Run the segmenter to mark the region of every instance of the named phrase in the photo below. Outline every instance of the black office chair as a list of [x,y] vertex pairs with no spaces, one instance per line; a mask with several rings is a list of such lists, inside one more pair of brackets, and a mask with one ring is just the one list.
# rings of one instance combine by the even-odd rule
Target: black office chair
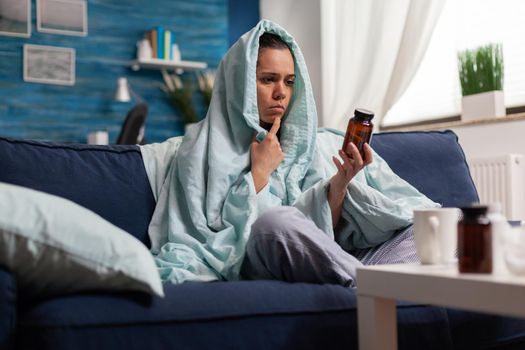
[[119,144],[144,144],[144,136],[145,122],[148,112],[148,106],[144,103],[137,103],[128,113],[124,122],[119,136],[116,143]]

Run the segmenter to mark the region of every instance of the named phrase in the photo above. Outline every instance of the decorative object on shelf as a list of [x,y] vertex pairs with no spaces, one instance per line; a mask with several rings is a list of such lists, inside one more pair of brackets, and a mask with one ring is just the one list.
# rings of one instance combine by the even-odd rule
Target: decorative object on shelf
[[137,42],[137,58],[139,61],[142,60],[148,60],[152,58],[152,48],[148,39],[142,39]]
[[31,0],[0,0],[0,35],[22,37],[27,38],[31,36]]
[[196,123],[198,120],[197,114],[193,106],[192,100],[193,96],[193,91],[191,82],[187,79],[184,83],[181,78],[175,74],[169,74],[163,69],[162,74],[165,83],[162,87],[162,90],[166,92],[170,101],[182,115],[185,124]]
[[172,56],[170,57],[171,61],[178,62],[180,62],[182,59],[180,50],[178,44],[174,43],[172,45]]
[[23,49],[24,54],[23,71],[23,80],[29,82],[63,85],[75,85],[75,49],[71,48],[24,44]]
[[88,31],[87,10],[87,0],[37,0],[36,4],[37,10],[37,30],[44,33],[67,35],[80,36],[86,36]]
[[462,91],[462,121],[466,121],[476,119],[505,116],[505,109],[503,88],[504,68],[502,46],[501,44],[489,44],[472,50],[465,50],[458,53],[458,62],[459,74]]
[[215,70],[207,70],[205,71],[197,72],[198,85],[200,93],[202,94],[207,107],[209,107],[211,100],[213,87],[216,74]]

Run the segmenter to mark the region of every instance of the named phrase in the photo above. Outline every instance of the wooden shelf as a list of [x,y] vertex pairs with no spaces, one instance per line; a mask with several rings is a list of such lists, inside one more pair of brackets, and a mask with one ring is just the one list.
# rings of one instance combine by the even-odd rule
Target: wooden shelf
[[189,70],[193,70],[206,69],[208,64],[204,62],[190,61],[172,61],[163,59],[159,59],[151,58],[153,59],[141,60],[135,60],[131,62],[131,68],[135,71],[142,69],[172,70],[178,71]]

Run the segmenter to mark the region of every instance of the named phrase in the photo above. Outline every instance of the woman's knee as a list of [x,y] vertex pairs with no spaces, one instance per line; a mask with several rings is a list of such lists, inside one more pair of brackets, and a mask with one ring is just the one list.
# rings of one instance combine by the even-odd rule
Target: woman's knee
[[298,219],[305,219],[304,215],[297,208],[289,206],[281,206],[279,207],[271,208],[263,213],[253,224],[251,230],[251,235],[264,235],[281,234],[290,232],[293,227],[295,227],[294,222]]

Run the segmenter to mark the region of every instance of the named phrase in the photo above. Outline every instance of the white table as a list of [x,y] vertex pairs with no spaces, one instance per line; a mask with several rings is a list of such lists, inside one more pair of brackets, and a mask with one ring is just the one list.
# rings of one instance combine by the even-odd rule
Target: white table
[[358,320],[359,348],[363,350],[368,349],[397,349],[397,335],[396,300],[402,300],[481,312],[525,318],[525,277],[506,274],[502,275],[482,274],[459,274],[457,266],[406,264],[397,265],[379,265],[357,268]]

